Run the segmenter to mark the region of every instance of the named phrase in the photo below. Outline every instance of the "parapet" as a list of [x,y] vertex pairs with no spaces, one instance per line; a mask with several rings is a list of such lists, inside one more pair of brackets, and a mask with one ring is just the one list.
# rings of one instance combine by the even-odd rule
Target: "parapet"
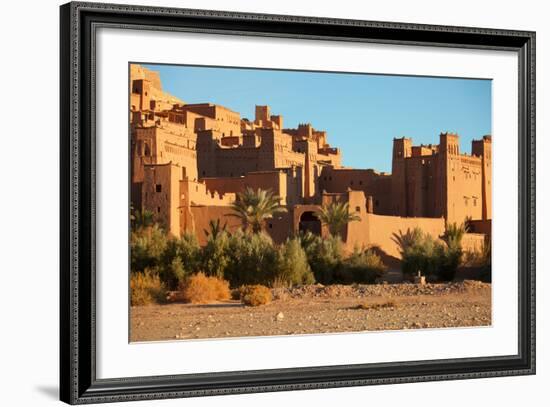
[[182,206],[230,206],[236,199],[236,193],[224,193],[224,194],[208,190],[204,182],[196,181],[192,181],[186,178],[180,181],[180,187],[182,194],[181,198],[182,202],[181,201]]

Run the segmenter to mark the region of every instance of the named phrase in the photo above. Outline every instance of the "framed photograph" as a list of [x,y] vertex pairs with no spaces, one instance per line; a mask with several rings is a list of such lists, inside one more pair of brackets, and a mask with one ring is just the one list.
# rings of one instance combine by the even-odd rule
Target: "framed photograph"
[[61,334],[61,400],[72,404],[475,378],[535,374],[535,32],[504,30],[72,2],[60,7],[61,131]]

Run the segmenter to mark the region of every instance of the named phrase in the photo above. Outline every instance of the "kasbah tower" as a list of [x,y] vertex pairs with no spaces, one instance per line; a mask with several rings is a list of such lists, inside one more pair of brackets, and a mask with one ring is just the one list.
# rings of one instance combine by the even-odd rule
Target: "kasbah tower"
[[348,202],[350,211],[356,212],[362,220],[349,223],[341,233],[348,249],[376,245],[389,256],[398,257],[398,249],[392,238],[392,234],[418,227],[437,238],[444,233],[446,223],[462,223],[468,218],[470,229],[462,241],[466,250],[480,249],[491,232],[491,135],[472,141],[471,155],[460,153],[458,134],[444,133],[439,134],[439,144],[414,146],[410,138],[393,139],[392,173],[342,167],[340,150],[328,144],[326,132],[314,128],[307,122],[295,128],[284,128],[283,116],[271,114],[269,106],[256,106],[254,120],[250,120],[224,106],[207,103],[189,104],[163,91],[159,74],[134,63],[130,70],[131,191],[131,202],[134,208],[151,211],[157,221],[175,236],[193,232],[204,245],[210,220],[219,220],[231,231],[242,226],[237,218],[229,215],[237,193],[247,188],[271,190],[288,210],[269,220],[265,229],[278,244],[302,229],[323,235],[327,232],[314,215],[320,206],[335,202]]

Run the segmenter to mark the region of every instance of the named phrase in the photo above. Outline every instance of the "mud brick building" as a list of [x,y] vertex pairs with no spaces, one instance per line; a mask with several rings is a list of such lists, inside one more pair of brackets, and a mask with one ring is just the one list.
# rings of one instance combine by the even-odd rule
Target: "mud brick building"
[[272,218],[267,225],[267,231],[275,241],[281,242],[299,230],[310,230],[316,233],[326,233],[314,215],[321,205],[334,201],[348,201],[350,210],[358,213],[362,220],[347,225],[343,238],[349,247],[376,244],[389,254],[396,255],[397,249],[391,238],[393,233],[418,226],[437,237],[443,233],[446,222],[461,222],[471,218],[474,230],[466,236],[465,242],[472,247],[479,246],[490,232],[491,212],[491,135],[472,141],[471,155],[460,152],[458,134],[440,133],[439,144],[415,146],[410,138],[393,139],[392,174],[366,169],[347,168],[341,165],[341,150],[329,145],[326,132],[316,129],[309,123],[300,124],[297,128],[284,128],[283,116],[271,114],[269,106],[256,106],[254,121],[248,120],[226,107],[209,103],[189,104],[163,91],[159,74],[139,65],[130,65],[130,107],[131,201],[134,208],[151,210],[155,217],[171,234],[178,236],[186,232],[195,233],[202,244],[209,221],[219,219],[231,229],[241,227],[237,218],[228,216],[237,193],[248,187],[267,189],[278,195],[289,211]]

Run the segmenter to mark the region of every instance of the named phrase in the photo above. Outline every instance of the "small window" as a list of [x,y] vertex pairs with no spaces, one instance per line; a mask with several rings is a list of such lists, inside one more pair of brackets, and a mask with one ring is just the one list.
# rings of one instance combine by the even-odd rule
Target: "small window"
[[271,223],[268,224],[269,229],[272,229],[273,228],[273,224]]
[[357,211],[355,212],[360,212],[360,207],[358,206],[356,206],[355,210]]
[[160,213],[161,208],[159,207],[161,206],[157,207],[157,213]]
[[156,184],[156,192],[158,193],[162,192],[162,185],[160,184]]

